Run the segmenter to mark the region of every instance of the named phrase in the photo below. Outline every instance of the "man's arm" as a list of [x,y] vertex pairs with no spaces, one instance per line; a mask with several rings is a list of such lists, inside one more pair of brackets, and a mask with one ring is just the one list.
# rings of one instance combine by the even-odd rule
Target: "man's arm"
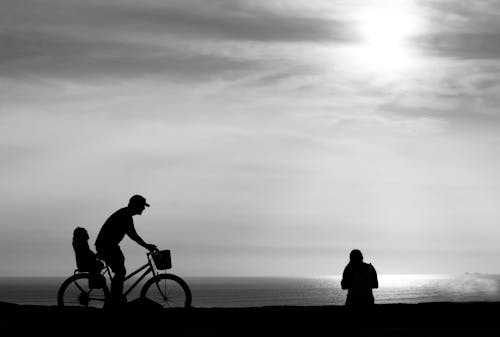
[[341,284],[341,289],[345,290],[349,288],[350,284],[350,276],[349,267],[346,267],[344,270],[342,277]]
[[377,273],[374,267],[370,263],[372,274],[372,288],[378,288],[378,278]]
[[127,233],[128,236],[134,241],[138,243],[138,244],[151,251],[152,250],[157,249],[157,247],[153,244],[149,244],[144,241],[137,233],[134,226],[132,225]]

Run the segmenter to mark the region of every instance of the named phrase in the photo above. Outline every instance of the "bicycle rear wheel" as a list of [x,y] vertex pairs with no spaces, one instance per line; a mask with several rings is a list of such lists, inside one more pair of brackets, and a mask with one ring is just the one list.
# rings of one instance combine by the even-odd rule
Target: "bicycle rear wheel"
[[191,307],[192,298],[190,289],[186,282],[178,276],[171,274],[159,274],[148,280],[144,285],[141,291],[140,298],[146,298],[162,305],[163,308],[169,308],[182,307],[187,308]]
[[78,273],[66,279],[59,288],[57,300],[58,306],[70,306],[89,307],[102,308],[106,300],[109,296],[109,292],[107,287],[105,284],[102,289],[89,288],[89,273]]

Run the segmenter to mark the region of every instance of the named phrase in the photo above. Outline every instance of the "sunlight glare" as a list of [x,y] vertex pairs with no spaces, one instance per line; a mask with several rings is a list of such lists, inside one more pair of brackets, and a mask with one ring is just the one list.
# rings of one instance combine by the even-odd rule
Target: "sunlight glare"
[[369,70],[384,71],[398,71],[411,67],[414,60],[412,53],[412,49],[408,40],[422,29],[422,22],[416,14],[415,8],[411,6],[409,2],[384,2],[385,7],[367,8],[359,13],[358,18],[358,29],[361,39],[360,45],[356,47],[357,58],[360,64]]

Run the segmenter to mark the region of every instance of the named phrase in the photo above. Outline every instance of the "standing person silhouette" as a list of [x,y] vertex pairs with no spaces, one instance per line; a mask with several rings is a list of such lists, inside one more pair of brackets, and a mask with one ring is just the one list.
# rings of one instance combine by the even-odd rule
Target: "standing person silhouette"
[[350,261],[345,268],[343,274],[340,288],[348,290],[345,306],[374,305],[374,297],[372,291],[373,288],[378,288],[378,277],[375,268],[370,264],[363,262],[363,256],[360,250],[355,249],[350,252]]
[[151,251],[156,249],[155,245],[146,243],[137,233],[134,226],[133,215],[141,215],[145,208],[151,206],[147,203],[145,198],[139,195],[133,195],[130,199],[127,207],[122,208],[113,213],[106,221],[103,225],[96,239],[95,245],[98,256],[110,266],[114,274],[111,284],[111,292],[110,305],[115,306],[126,302],[126,299],[122,296],[124,281],[126,273],[124,256],[119,246],[125,235],[127,235],[138,244]]

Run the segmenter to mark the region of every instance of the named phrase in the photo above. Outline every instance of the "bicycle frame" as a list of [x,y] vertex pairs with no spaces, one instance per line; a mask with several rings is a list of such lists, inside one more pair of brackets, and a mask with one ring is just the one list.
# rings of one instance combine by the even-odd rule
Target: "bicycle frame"
[[[145,269],[146,269],[142,275],[125,291],[124,291],[123,295],[126,296],[146,277],[149,273],[153,273],[153,277],[157,275],[158,273],[155,267],[154,268],[154,264],[151,260],[151,253],[147,253],[148,262],[134,271],[128,275],[125,276],[124,282],[125,282]],[[106,263],[106,271],[107,273],[111,280],[113,278],[112,277],[110,268]]]

